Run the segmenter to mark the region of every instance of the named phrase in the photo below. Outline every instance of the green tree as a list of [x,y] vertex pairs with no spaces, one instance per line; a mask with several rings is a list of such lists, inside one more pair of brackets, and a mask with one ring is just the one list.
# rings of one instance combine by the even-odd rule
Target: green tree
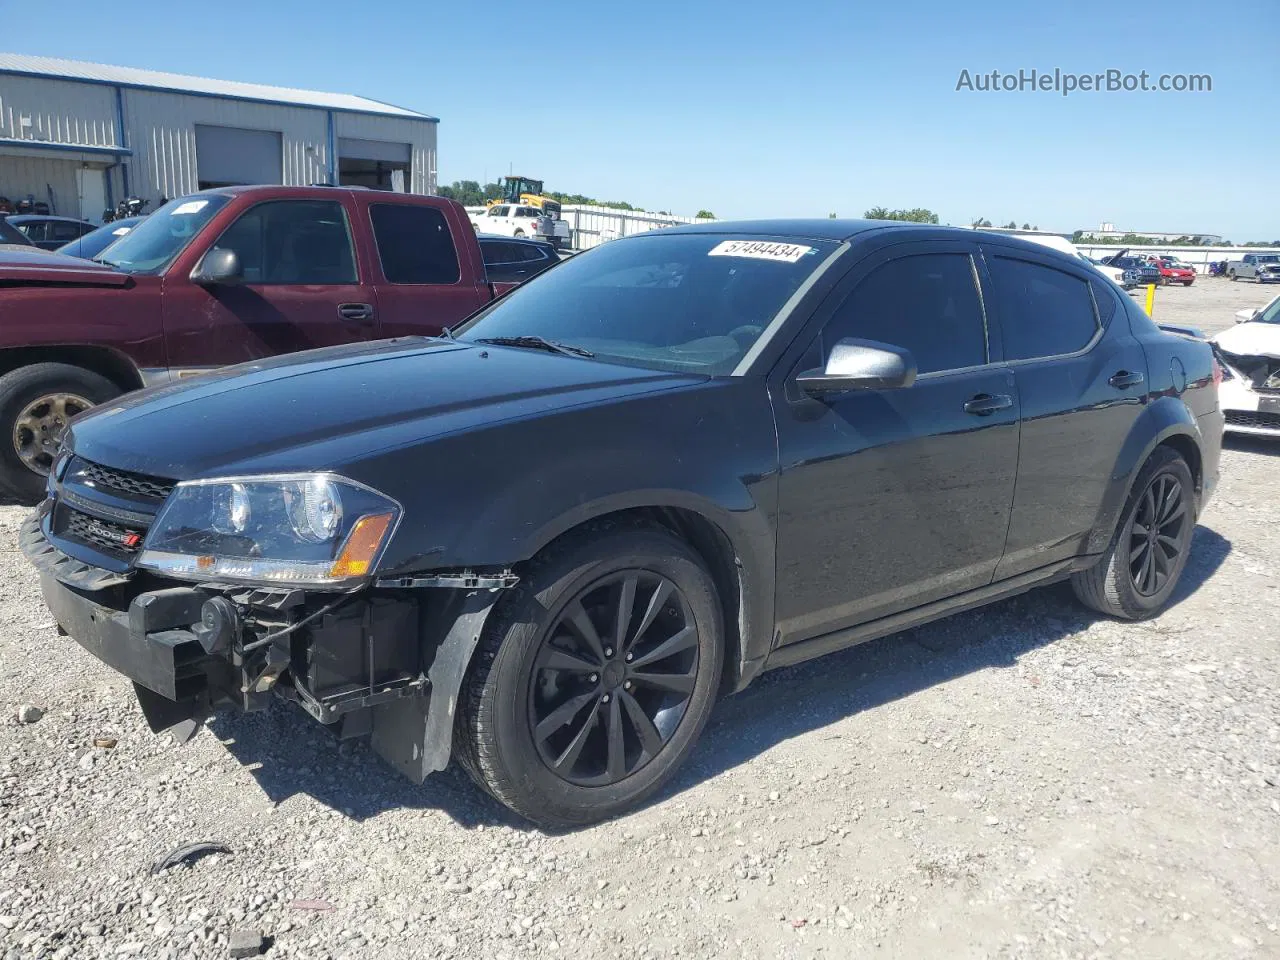
[[[1024,230],[1028,230],[1033,229],[1029,224],[1029,223],[1024,222],[1022,226],[1023,231]],[[1034,228],[1037,229],[1039,228]]]
[[1004,225],[1004,229],[1017,229],[1017,221],[1010,221],[1009,223]]
[[880,220],[886,220],[891,219],[891,211],[887,208],[880,206],[866,210],[863,215],[865,219]]
[[708,219],[713,220],[718,219],[714,213],[706,209],[700,209],[696,215],[695,219]]
[[865,219],[901,221],[934,224],[939,224],[938,215],[925,208],[899,209],[890,210],[886,208],[877,206],[868,210],[863,214]]

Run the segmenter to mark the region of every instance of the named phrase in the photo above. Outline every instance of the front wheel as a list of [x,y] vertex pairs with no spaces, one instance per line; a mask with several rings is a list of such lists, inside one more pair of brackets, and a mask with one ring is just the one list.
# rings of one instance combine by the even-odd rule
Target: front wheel
[[1228,272],[1229,279],[1233,282],[1237,280],[1237,273],[1233,270]]
[[121,394],[120,388],[97,373],[67,364],[48,362],[22,367],[0,377],[0,421],[4,433],[0,440],[0,491],[26,504],[36,504],[44,495],[47,477],[67,423],[74,415]]
[[1157,614],[1168,602],[1186,565],[1196,520],[1194,480],[1186,461],[1174,449],[1159,446],[1140,472],[1108,549],[1094,566],[1071,577],[1075,596],[1088,607],[1119,619],[1140,620]]
[[646,526],[601,526],[553,545],[530,565],[521,584],[502,599],[487,627],[459,701],[457,739],[459,761],[480,786],[519,815],[549,828],[575,827],[610,818],[642,802],[670,778],[688,754],[711,712],[721,675],[724,644],[720,608],[714,582],[698,554],[687,544],[662,528]]

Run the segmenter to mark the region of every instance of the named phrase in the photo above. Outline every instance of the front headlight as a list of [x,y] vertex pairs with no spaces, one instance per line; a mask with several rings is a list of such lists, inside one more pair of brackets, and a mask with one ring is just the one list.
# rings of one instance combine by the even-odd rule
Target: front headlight
[[402,508],[395,501],[358,483],[330,474],[298,474],[187,481],[177,485],[147,535],[136,566],[178,578],[217,579],[311,585],[329,585],[358,580],[370,574],[399,519]]

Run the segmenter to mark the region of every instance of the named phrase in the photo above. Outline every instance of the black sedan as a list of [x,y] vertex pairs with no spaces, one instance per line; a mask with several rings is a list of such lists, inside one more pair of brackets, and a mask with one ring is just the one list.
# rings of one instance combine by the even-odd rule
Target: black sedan
[[54,250],[96,229],[98,225],[77,219],[50,215],[22,214],[7,217],[8,223],[26,236],[32,244],[46,250]]
[[559,262],[560,258],[555,249],[550,243],[522,238],[516,238],[487,234],[478,234],[477,239],[480,246],[488,279],[492,283],[522,283]]
[[268,359],[126,397],[75,420],[51,474],[49,494],[20,537],[57,623],[98,657],[131,678],[152,728],[191,727],[215,708],[255,710],[282,696],[343,737],[366,736],[395,768],[417,781],[456,757],[482,787],[526,818],[557,827],[615,816],[660,789],[691,750],[718,696],[741,689],[762,673],[1056,581],[1069,580],[1083,604],[1119,619],[1148,618],[1167,604],[1187,563],[1195,523],[1217,482],[1222,425],[1210,345],[1161,331],[1121,290],[1081,260],[1011,237],[929,226],[823,220],[685,226],[613,242],[571,259],[492,304],[447,338],[380,341]]

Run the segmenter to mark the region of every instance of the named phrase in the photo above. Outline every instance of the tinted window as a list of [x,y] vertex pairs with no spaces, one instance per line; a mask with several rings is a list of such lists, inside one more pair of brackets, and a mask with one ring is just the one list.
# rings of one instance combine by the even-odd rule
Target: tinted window
[[1061,355],[1081,350],[1092,340],[1098,328],[1093,299],[1085,280],[1059,270],[1026,261],[994,256],[989,262],[1003,338],[1006,359],[1015,360]]
[[483,257],[486,265],[507,264],[515,262],[521,259],[516,244],[497,242],[483,242],[482,247]]
[[80,237],[85,232],[79,224],[55,221],[51,221],[48,226],[49,231],[48,239],[52,241],[69,242]]
[[1090,284],[1101,323],[1104,327],[1108,325],[1115,313],[1117,304],[1116,295],[1108,285],[1096,279],[1091,279]]
[[530,261],[539,261],[545,259],[546,253],[540,248],[532,244],[518,244],[514,252],[516,259],[527,262]]
[[342,205],[335,201],[281,200],[258,204],[239,217],[219,238],[213,248],[234,250],[238,254],[246,283],[285,284],[348,284],[357,282],[350,232]]
[[905,257],[887,262],[862,279],[823,329],[822,340],[824,362],[831,347],[842,338],[875,340],[911,350],[920,374],[985,364],[987,360],[986,326],[971,259],[967,254],[930,254]]
[[448,284],[457,282],[460,274],[456,251],[448,224],[442,212],[432,207],[404,204],[373,204],[370,209],[374,235],[385,276],[389,282],[401,284]]
[[46,222],[42,221],[29,221],[17,225],[17,228],[33,242],[39,242],[46,240]]

